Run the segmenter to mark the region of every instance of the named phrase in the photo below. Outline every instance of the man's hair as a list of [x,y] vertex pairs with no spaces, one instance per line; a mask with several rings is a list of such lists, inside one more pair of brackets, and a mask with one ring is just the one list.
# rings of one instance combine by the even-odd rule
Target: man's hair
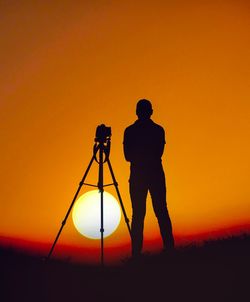
[[140,118],[150,118],[153,112],[152,105],[150,101],[146,99],[141,99],[137,102],[136,109],[136,113],[139,119]]

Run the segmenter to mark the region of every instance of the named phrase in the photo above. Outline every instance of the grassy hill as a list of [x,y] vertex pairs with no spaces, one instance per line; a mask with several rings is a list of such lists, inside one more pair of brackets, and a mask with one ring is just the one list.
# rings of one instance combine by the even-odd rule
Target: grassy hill
[[14,250],[4,248],[0,249],[0,262],[2,279],[0,297],[0,301],[61,301],[150,301],[203,301],[250,301],[249,273],[250,269],[250,236],[247,235],[206,242],[200,246],[188,246],[180,248],[172,255],[144,255],[140,261],[132,262],[125,258],[122,266],[104,267],[80,265],[53,260],[45,261],[37,257],[18,252]]

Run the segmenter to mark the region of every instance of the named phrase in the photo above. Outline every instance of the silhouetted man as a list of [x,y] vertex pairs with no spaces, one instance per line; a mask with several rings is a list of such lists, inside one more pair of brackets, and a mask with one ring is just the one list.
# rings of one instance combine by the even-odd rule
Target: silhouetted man
[[166,204],[166,190],[165,177],[162,165],[161,157],[163,153],[165,144],[165,133],[163,128],[155,123],[150,118],[153,112],[151,102],[145,99],[141,99],[137,104],[136,111],[138,118],[135,123],[126,128],[124,135],[124,153],[126,160],[131,163],[130,170],[130,194],[133,212],[131,229],[132,233],[132,256],[136,257],[140,255],[143,244],[143,234],[144,220],[146,212],[146,198],[149,190],[152,200],[154,212],[157,217],[164,248],[166,251],[174,248],[174,239],[172,233],[172,227]]

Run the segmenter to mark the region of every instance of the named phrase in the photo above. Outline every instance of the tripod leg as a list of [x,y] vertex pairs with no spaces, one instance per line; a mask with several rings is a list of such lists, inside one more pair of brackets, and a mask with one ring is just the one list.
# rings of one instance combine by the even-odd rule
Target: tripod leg
[[113,181],[118,197],[122,210],[124,216],[125,222],[126,222],[130,237],[131,239],[131,229],[129,224],[129,220],[126,214],[125,208],[123,204],[121,196],[119,190],[117,181],[116,181],[114,173],[109,159],[108,157],[107,161],[108,165]]
[[82,185],[83,185],[88,173],[95,158],[95,155],[94,155],[91,160],[82,179],[76,192],[69,208],[67,212],[59,230],[52,246],[48,254],[47,259],[49,259],[53,251],[59,237],[61,233],[63,228],[66,223],[68,217],[74,204],[81,189]]

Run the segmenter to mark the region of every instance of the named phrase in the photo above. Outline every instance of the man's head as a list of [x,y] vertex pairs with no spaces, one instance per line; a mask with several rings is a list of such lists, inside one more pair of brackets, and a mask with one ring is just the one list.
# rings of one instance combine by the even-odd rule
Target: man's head
[[153,112],[152,105],[150,101],[146,99],[142,99],[140,100],[139,100],[136,106],[136,113],[139,119],[149,119],[151,116]]

